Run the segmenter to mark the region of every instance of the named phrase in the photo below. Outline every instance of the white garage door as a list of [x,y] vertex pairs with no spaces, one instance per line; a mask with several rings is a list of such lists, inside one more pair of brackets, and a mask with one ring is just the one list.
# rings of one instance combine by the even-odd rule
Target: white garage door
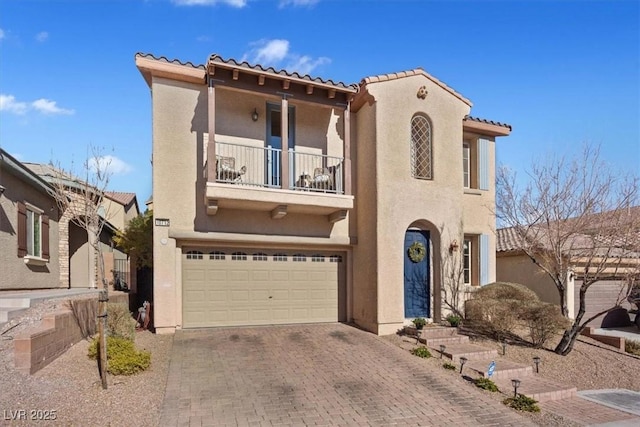
[[338,253],[235,249],[217,249],[207,250],[186,248],[183,253],[183,328],[198,327],[283,324],[299,323],[334,322],[344,320],[345,281],[344,254]]

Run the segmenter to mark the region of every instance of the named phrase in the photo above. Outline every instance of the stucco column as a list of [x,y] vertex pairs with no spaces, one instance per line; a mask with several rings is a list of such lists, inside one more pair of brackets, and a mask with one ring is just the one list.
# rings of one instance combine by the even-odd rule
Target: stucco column
[[345,110],[344,111],[344,194],[349,195],[353,194],[352,193],[351,159],[350,156],[351,152],[350,131],[350,102],[348,102]]
[[281,189],[289,189],[289,159],[288,150],[289,146],[288,139],[288,100],[284,95],[281,102],[281,140],[282,144],[281,163]]
[[207,166],[206,173],[207,181],[211,182],[215,182],[216,178],[216,155],[215,132],[215,88],[214,81],[209,77],[208,88],[208,132],[207,155]]

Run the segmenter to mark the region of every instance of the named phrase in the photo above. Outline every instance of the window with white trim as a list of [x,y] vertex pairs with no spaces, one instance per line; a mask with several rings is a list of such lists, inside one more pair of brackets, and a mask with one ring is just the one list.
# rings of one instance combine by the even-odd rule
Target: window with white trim
[[188,251],[186,255],[186,259],[195,260],[202,260],[203,258],[203,253],[200,251]]
[[306,262],[306,256],[303,254],[294,254],[292,259],[293,259],[294,262]]
[[232,260],[235,261],[246,261],[247,259],[247,254],[242,252],[236,252],[232,253]]
[[329,259],[331,261],[329,262],[338,263],[342,262],[342,256],[338,255],[331,255]]
[[41,224],[42,218],[42,211],[35,208],[27,204],[27,254],[31,256],[38,257],[42,256],[41,244],[42,240],[42,234],[41,232],[42,228]]
[[421,114],[416,114],[411,121],[411,168],[412,178],[433,180],[433,168],[432,139],[431,124],[428,118]]
[[470,188],[471,184],[471,154],[470,143],[465,141],[463,144],[463,182],[464,188]]
[[312,256],[312,262],[325,262],[325,257],[324,255],[316,254]]
[[49,246],[49,217],[45,215],[43,210],[35,206],[25,202],[17,202],[18,217],[17,228],[18,252],[18,257],[30,260],[43,260],[47,261],[50,259]]
[[264,253],[256,253],[254,254],[253,255],[253,261],[267,261],[268,259],[267,255]]
[[463,283],[466,285],[471,285],[472,271],[472,243],[471,239],[466,239],[465,237],[463,244],[462,259],[463,257]]
[[219,251],[212,251],[211,253],[210,251],[209,258],[211,260],[225,260],[226,256],[227,255],[223,252]]
[[281,254],[274,254],[273,257],[273,261],[287,261],[287,255],[285,254],[279,253]]

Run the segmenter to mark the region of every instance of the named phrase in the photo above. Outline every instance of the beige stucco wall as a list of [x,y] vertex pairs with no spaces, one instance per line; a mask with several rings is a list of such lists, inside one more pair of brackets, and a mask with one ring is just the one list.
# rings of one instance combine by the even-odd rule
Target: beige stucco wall
[[542,301],[560,305],[560,298],[556,286],[548,275],[539,267],[531,261],[531,259],[524,255],[499,254],[496,259],[496,280],[499,281],[518,283],[526,286],[535,292]]
[[[347,238],[349,234],[348,219],[331,224],[326,215],[288,214],[282,219],[272,220],[270,212],[220,209],[215,216],[207,215],[205,207],[205,180],[203,170],[208,128],[207,119],[207,90],[205,86],[155,78],[152,85],[153,125],[153,187],[154,217],[170,219],[170,227],[154,226],[154,301],[156,308],[154,321],[157,328],[168,331],[181,324],[181,246],[187,243],[198,244],[198,238],[176,240],[173,235],[197,232],[201,234],[199,245],[213,246],[220,243],[208,237],[211,232],[245,236],[250,243],[252,235],[283,237],[277,244],[305,248],[298,242],[300,238],[311,237],[326,240],[329,245],[338,238]],[[262,144],[266,131],[265,112],[266,98],[217,88],[216,93],[216,137],[218,141],[236,142],[241,138],[243,143],[253,140]],[[296,131],[297,147],[319,145],[324,141],[333,151],[337,136],[335,111],[324,107],[313,110],[306,104],[296,105],[296,120],[302,124]],[[260,119],[256,122],[251,121],[250,115],[254,108],[258,108]],[[261,246],[270,245],[262,241]]]
[[[0,289],[32,289],[55,288],[60,287],[59,276],[58,235],[58,211],[55,201],[49,196],[43,192],[35,189],[10,173],[3,171],[0,175],[2,185],[6,188],[0,199]],[[26,202],[44,211],[43,214],[49,216],[49,238],[50,260],[43,266],[34,266],[25,264],[24,259],[17,256],[17,223],[18,219],[17,206],[17,201]]]
[[[365,242],[366,234],[375,235],[375,244],[369,248],[385,248],[364,250],[359,245],[354,251],[354,262],[358,262],[358,254],[372,256],[374,265],[366,270],[374,273],[377,298],[369,298],[370,302],[378,301],[376,317],[377,327],[374,331],[380,334],[393,333],[404,324],[404,233],[411,225],[430,231],[432,248],[431,257],[432,316],[437,319],[440,314],[441,256],[448,256],[449,236],[463,236],[460,227],[464,222],[464,231],[493,234],[489,211],[478,219],[475,215],[483,204],[491,202],[493,195],[480,196],[475,199],[467,200],[462,187],[462,143],[463,139],[462,120],[469,111],[469,106],[424,76],[413,76],[390,81],[368,84],[367,89],[375,101],[375,133],[371,134],[371,123],[364,124],[362,120],[373,115],[373,108],[365,105],[358,114],[358,193],[356,199],[358,210],[358,241]],[[425,113],[432,123],[433,159],[433,180],[421,180],[412,178],[410,161],[411,119],[417,113]],[[355,278],[354,299],[361,293],[370,292],[370,278],[365,279],[367,283]],[[362,149],[370,139],[375,139],[375,157]],[[424,101],[416,96],[419,86],[427,86],[428,95]],[[371,161],[375,162],[375,180],[369,175],[372,167],[366,165]],[[359,209],[366,205],[369,212],[377,212],[377,216],[369,215]],[[375,184],[375,192],[369,189]],[[362,192],[365,182],[367,190]],[[365,312],[372,307],[361,309]]]

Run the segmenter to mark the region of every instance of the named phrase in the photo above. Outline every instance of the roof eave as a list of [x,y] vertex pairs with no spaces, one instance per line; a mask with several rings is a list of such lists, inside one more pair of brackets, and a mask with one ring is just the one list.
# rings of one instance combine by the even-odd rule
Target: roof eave
[[475,120],[463,119],[463,127],[464,131],[475,132],[483,135],[494,136],[506,136],[510,135],[511,131],[510,127],[476,121]]
[[198,68],[193,66],[163,61],[152,57],[136,56],[135,61],[138,69],[147,83],[148,86],[151,87],[153,77],[159,77],[199,84],[204,84],[206,73],[204,68]]

